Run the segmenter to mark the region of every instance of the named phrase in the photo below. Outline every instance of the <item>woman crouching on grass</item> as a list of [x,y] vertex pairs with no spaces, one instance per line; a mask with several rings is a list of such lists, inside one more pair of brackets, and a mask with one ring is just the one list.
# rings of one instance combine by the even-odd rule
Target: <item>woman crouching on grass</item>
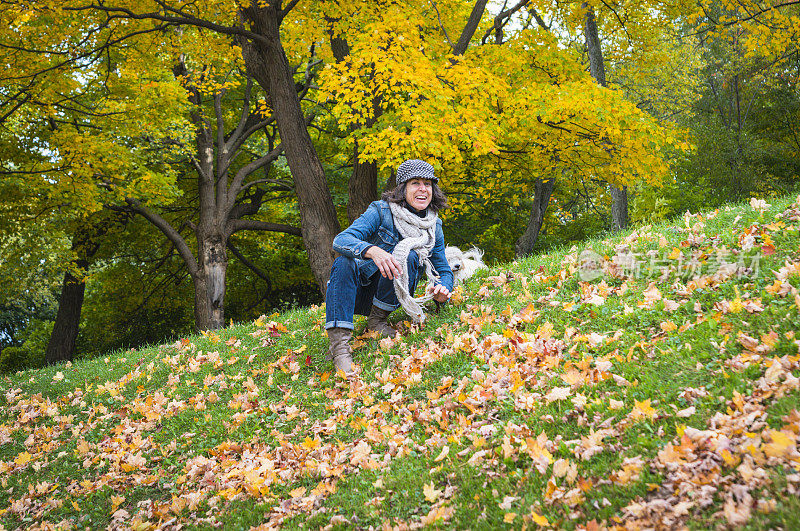
[[[393,337],[397,332],[387,323],[389,314],[402,305],[415,322],[420,322],[425,318],[419,302],[431,298],[442,304],[447,301],[453,288],[453,275],[446,259],[442,223],[437,213],[448,205],[446,197],[438,185],[433,166],[421,160],[405,160],[397,169],[396,188],[383,194],[381,200],[371,203],[365,212],[333,240],[333,249],[340,254],[333,263],[326,294],[326,329],[330,343],[329,357],[337,370],[352,375],[352,355],[349,343],[354,326],[354,314],[368,316],[367,329],[377,332],[381,337]],[[412,298],[423,269],[422,264],[431,284],[426,289],[427,297]]]

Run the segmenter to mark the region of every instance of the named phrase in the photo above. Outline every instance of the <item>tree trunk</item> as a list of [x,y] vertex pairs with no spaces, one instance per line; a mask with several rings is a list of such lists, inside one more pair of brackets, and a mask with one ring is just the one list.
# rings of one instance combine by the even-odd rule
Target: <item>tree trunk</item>
[[354,162],[353,171],[348,183],[348,196],[347,213],[349,222],[351,223],[367,210],[370,203],[378,199],[377,183],[378,177],[378,170],[376,162],[358,162],[359,149],[357,140],[353,152]]
[[462,55],[465,53],[473,36],[479,25],[487,3],[487,0],[476,0],[468,20],[456,44],[452,48],[453,54],[457,56]]
[[516,242],[516,257],[521,258],[530,255],[535,245],[542,226],[547,207],[554,188],[555,179],[551,178],[545,181],[538,179],[535,182],[533,203],[531,207],[530,215],[528,224],[524,233]]
[[242,43],[243,55],[248,71],[264,89],[270,97],[289,168],[294,179],[301,221],[301,228],[305,247],[308,253],[311,270],[324,296],[334,256],[331,243],[341,229],[323,168],[307,129],[305,120],[280,38],[280,13],[272,4],[259,8],[254,0],[249,7],[241,9],[242,16],[253,32],[266,38]]
[[618,188],[612,185],[611,184],[612,208],[611,212],[612,216],[612,230],[616,231],[627,228],[628,224],[628,206],[627,187]]
[[[76,277],[71,271],[65,271],[56,319],[45,353],[45,359],[47,364],[73,360],[85,292],[85,281]],[[71,249],[76,257],[73,263],[74,271],[80,274],[87,271],[92,260],[100,247],[100,239],[116,224],[123,225],[128,219],[127,214],[108,215],[104,214],[95,214],[90,219],[77,227],[72,237]]]
[[[585,22],[585,38],[590,67],[591,76],[602,86],[606,88],[607,84],[602,51],[593,8],[584,2],[581,8],[586,9]],[[628,224],[628,210],[627,187],[623,186],[619,188],[610,183],[612,202],[612,229],[617,230],[626,228]]]
[[[85,282],[75,277],[71,272],[67,271],[64,276],[58,310],[53,329],[45,353],[46,364],[52,364],[73,360],[76,341],[79,330],[80,319],[85,291]],[[84,271],[88,268],[88,260],[78,259],[73,263],[79,270]]]
[[199,229],[198,234],[199,261],[197,273],[193,278],[195,293],[195,324],[198,330],[212,330],[224,328],[224,300],[226,289],[226,276],[228,263],[226,238],[217,233],[209,234]]

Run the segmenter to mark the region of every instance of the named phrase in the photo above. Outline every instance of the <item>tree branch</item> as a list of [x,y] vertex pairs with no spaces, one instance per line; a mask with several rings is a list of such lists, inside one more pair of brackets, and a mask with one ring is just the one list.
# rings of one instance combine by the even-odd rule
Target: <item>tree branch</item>
[[262,184],[272,184],[277,186],[282,191],[295,191],[290,182],[274,179],[264,179],[260,179],[249,182],[242,186],[240,193],[244,191],[253,186],[256,186]]
[[282,20],[299,2],[299,0],[291,0],[285,8],[281,10],[280,15],[280,20]]
[[247,123],[251,120],[252,115],[249,108],[252,92],[252,77],[247,76],[247,83],[242,104],[242,110],[239,122],[237,126],[231,134],[229,141],[226,147],[229,151],[233,152],[237,149],[238,139],[242,137],[244,131]]
[[476,1],[469,18],[455,46],[451,46],[454,55],[463,55],[466,51],[471,40],[480,22],[488,0],[476,0]]
[[432,5],[436,11],[438,20],[439,26],[442,30],[447,41],[451,48],[455,48],[448,34],[446,29],[443,25],[438,7],[434,1],[430,0]]
[[174,13],[180,16],[171,16],[163,15],[157,12],[143,13],[138,14],[128,9],[97,4],[90,4],[78,7],[66,7],[64,11],[72,11],[77,12],[91,10],[108,12],[110,20],[117,18],[139,20],[156,20],[173,25],[189,25],[208,29],[221,34],[244,37],[251,40],[260,42],[264,44],[270,44],[266,37],[237,26],[226,26],[195,17],[182,11],[176,10],[161,0],[157,0],[158,4],[167,11]]
[[539,14],[536,9],[531,8],[529,11],[541,28],[546,29],[544,30],[550,31],[550,26],[547,25],[543,19]]
[[493,26],[487,30],[482,38],[481,42],[485,44],[486,41],[493,31],[500,31],[512,15],[528,4],[529,0],[521,0],[514,6],[501,12],[495,17]]
[[141,215],[162,232],[173,244],[183,259],[191,275],[194,276],[198,274],[199,268],[196,259],[182,236],[165,219],[155,212],[149,209],[138,200],[133,198],[126,198],[125,201],[131,210]]
[[237,197],[242,190],[242,184],[245,178],[259,169],[276,160],[283,151],[283,144],[280,144],[267,154],[243,166],[236,174],[232,182],[228,191],[227,204],[228,210],[232,209]]
[[247,267],[267,283],[267,291],[272,292],[272,284],[271,279],[267,276],[265,272],[258,267],[241,253],[231,240],[229,238],[226,245],[238,259]]
[[301,230],[299,227],[283,224],[246,219],[238,219],[232,221],[229,225],[229,236],[241,230],[255,230],[284,233],[296,236],[301,236]]

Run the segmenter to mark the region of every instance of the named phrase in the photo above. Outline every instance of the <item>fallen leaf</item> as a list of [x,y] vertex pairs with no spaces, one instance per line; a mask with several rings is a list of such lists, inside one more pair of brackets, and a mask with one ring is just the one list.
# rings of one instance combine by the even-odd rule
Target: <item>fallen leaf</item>
[[530,516],[534,523],[542,527],[549,526],[549,520],[545,517],[532,510],[531,509]]
[[307,491],[307,487],[302,486],[289,491],[290,498],[299,498],[305,496]]
[[568,398],[570,394],[570,387],[555,387],[549,392],[545,396],[547,404],[556,401],[560,400],[564,400]]
[[431,503],[435,502],[439,498],[443,491],[435,488],[432,482],[423,486],[423,493],[426,500]]
[[449,453],[449,446],[445,445],[442,449],[440,453],[434,460],[434,462],[439,462],[446,458]]
[[780,457],[786,455],[786,456],[795,448],[796,444],[794,433],[791,437],[782,431],[771,430],[768,433],[772,441],[763,446],[765,454],[771,457]]
[[623,407],[625,402],[611,398],[609,401],[609,408],[612,409],[619,409]]
[[635,404],[634,408],[629,416],[633,419],[636,420],[644,418],[652,420],[657,414],[655,409],[651,405],[651,400],[649,398],[641,402],[634,400]]

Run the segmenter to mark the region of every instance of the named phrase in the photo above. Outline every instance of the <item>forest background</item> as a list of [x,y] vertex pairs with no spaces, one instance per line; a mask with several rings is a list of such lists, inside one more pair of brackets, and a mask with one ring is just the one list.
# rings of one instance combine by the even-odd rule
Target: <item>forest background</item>
[[220,1],[113,0],[97,4],[70,0],[0,3],[0,287],[0,371],[16,370],[160,341],[257,317],[286,307],[320,303],[333,257],[330,240],[393,183],[393,169],[405,158],[424,158],[434,164],[452,206],[443,214],[447,244],[483,249],[488,262],[502,262],[632,224],[643,224],[752,197],[766,198],[796,191],[800,174],[800,2],[619,0],[502,2],[482,0]]

